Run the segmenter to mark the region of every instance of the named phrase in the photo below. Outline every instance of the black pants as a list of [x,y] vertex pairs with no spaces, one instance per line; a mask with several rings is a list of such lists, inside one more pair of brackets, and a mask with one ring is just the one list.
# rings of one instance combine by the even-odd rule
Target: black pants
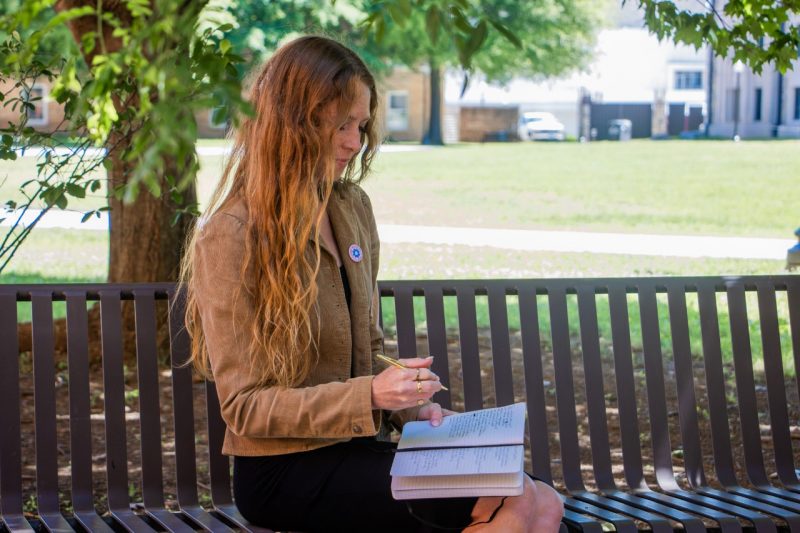
[[425,532],[442,531],[430,524],[456,529],[464,528],[471,523],[471,512],[477,498],[459,498],[397,501],[392,498],[389,473],[394,456],[395,444],[377,441],[371,438],[362,438],[306,452],[266,457],[234,457],[234,493],[237,506],[244,517],[253,524],[274,529],[310,532],[321,531],[330,532],[339,531]]

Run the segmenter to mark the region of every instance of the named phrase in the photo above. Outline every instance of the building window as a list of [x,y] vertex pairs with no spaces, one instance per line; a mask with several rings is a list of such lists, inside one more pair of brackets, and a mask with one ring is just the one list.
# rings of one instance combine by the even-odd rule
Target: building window
[[755,88],[754,107],[754,121],[758,122],[762,120],[762,88]]
[[675,79],[674,88],[677,90],[698,90],[703,88],[702,77],[702,71],[675,71]]
[[41,86],[35,85],[28,89],[23,89],[21,96],[22,100],[30,106],[26,106],[27,119],[27,124],[32,126],[39,125],[45,125],[47,122],[46,90]]
[[388,131],[407,131],[409,126],[409,104],[407,91],[389,91],[387,94],[387,107],[386,124]]
[[794,120],[800,120],[800,87],[796,87],[794,93]]

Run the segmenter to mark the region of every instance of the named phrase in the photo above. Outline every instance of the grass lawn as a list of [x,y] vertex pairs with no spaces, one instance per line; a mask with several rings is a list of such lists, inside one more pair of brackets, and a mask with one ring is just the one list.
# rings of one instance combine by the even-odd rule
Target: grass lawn
[[800,223],[800,141],[759,141],[735,143],[726,141],[644,141],[624,143],[546,143],[463,145],[416,153],[389,153],[380,155],[375,174],[365,183],[380,222],[457,226],[687,234],[788,237]]
[[[800,222],[798,207],[800,203],[800,141],[659,141],[642,140],[625,143],[549,143],[465,144],[418,152],[384,153],[378,157],[373,175],[363,184],[372,197],[378,222],[421,225],[632,232],[644,233],[784,237],[789,238]],[[0,200],[19,199],[18,184],[35,176],[35,160],[26,158],[16,162],[0,162]],[[202,156],[198,191],[201,203],[207,199],[222,170],[222,156]],[[84,209],[101,205],[102,195],[69,203],[71,208]],[[203,140],[201,146],[223,147],[225,140]]]

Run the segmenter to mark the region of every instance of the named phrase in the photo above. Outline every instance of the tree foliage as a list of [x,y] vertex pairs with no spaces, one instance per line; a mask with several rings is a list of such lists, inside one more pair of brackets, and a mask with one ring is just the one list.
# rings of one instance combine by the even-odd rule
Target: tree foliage
[[[645,23],[650,30],[661,39],[667,38],[699,48],[707,43],[717,55],[747,64],[756,72],[761,72],[765,64],[772,64],[784,74],[797,58],[800,47],[800,0],[783,0],[779,2],[772,0],[704,0],[687,7],[681,7],[671,0],[635,0],[644,11]],[[702,9],[696,10],[698,4]]]
[[[15,217],[15,223],[7,233],[1,250],[4,266],[36,223],[21,225],[22,215],[33,206],[42,208],[40,216],[53,207],[66,208],[70,198],[82,198],[101,189],[102,184],[94,171],[101,165],[110,169],[115,160],[127,172],[120,187],[109,185],[108,196],[133,202],[143,187],[155,196],[166,195],[176,204],[175,218],[195,211],[195,204],[182,201],[182,190],[194,180],[197,171],[195,110],[226,106],[246,110],[235,65],[242,60],[231,52],[231,44],[224,37],[225,26],[202,25],[214,17],[201,2],[128,0],[110,7],[94,1],[82,2],[24,1],[0,19],[0,30],[6,37],[0,48],[0,79],[11,87],[4,95],[3,106],[17,112],[17,119],[3,129],[1,158],[14,159],[17,151],[38,147],[44,151],[37,164],[37,175],[23,183],[24,204],[6,203],[7,214]],[[29,86],[44,77],[52,81],[51,97],[64,108],[64,120],[51,131],[38,131],[27,124],[34,105],[29,100]],[[74,45],[55,49],[49,45],[54,35],[62,36],[68,27],[72,29]],[[182,162],[177,173],[165,163],[170,159]],[[103,207],[85,217],[107,209]]]
[[[43,207],[40,216],[53,207],[65,209],[71,199],[99,193],[103,186],[95,171],[102,164],[108,171],[107,190],[109,206],[135,202],[142,192],[168,200],[173,223],[195,212],[193,188],[198,166],[195,146],[197,138],[196,111],[222,108],[233,121],[251,109],[242,97],[242,67],[247,59],[236,53],[235,40],[242,36],[230,14],[244,11],[268,24],[276,24],[274,34],[265,33],[259,38],[266,43],[289,29],[280,25],[281,17],[294,26],[302,16],[325,28],[346,21],[349,29],[379,36],[389,22],[404,23],[415,13],[447,13],[435,30],[440,40],[452,42],[466,64],[486,39],[489,26],[513,39],[512,33],[477,0],[327,0],[305,0],[265,2],[237,2],[225,0],[6,0],[7,9],[0,18],[0,81],[8,88],[0,104],[16,113],[17,119],[0,131],[0,158],[13,159],[21,151],[35,147],[42,148],[36,174],[23,185],[26,200],[21,206],[9,201],[5,210],[15,221],[0,248],[0,271],[36,223],[22,225],[22,214],[31,207]],[[51,97],[64,107],[65,119],[54,131],[37,131],[27,123],[35,107],[29,87],[42,77],[52,81]],[[137,233],[136,225],[149,222],[127,214],[115,224],[112,213],[112,263],[116,232]],[[67,27],[74,38],[74,43],[52,45],[65,37]],[[131,255],[131,261],[154,262],[153,257]],[[173,253],[169,245],[160,253]],[[87,217],[109,207],[86,213]],[[188,187],[192,193],[183,198]]]

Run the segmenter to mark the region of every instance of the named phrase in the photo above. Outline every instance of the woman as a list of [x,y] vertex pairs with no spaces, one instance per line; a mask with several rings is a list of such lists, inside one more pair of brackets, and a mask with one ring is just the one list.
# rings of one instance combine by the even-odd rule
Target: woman
[[233,153],[207,212],[193,234],[184,262],[182,277],[188,288],[187,326],[192,337],[194,366],[215,381],[227,428],[222,453],[234,456],[234,490],[237,507],[250,522],[271,528],[310,531],[348,530],[415,531],[432,524],[473,529],[489,526],[504,531],[550,531],[560,522],[561,504],[554,492],[543,484],[528,482],[521,497],[414,501],[410,506],[391,498],[389,469],[394,445],[375,438],[408,420],[429,420],[436,426],[448,412],[429,400],[441,387],[428,358],[404,359],[409,369],[379,369],[372,356],[381,351],[382,334],[378,326],[377,276],[379,243],[370,201],[358,184],[367,174],[378,146],[375,81],[361,60],[348,48],[323,37],[302,37],[282,47],[256,74],[250,96],[256,114],[244,120],[237,133]]

